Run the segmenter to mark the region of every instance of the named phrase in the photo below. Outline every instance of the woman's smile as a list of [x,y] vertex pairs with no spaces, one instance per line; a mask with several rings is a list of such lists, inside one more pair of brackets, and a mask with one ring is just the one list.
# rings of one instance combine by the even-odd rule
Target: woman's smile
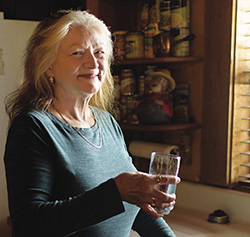
[[81,77],[85,78],[94,79],[99,77],[99,72],[97,73],[83,73],[78,75],[77,77],[81,78]]

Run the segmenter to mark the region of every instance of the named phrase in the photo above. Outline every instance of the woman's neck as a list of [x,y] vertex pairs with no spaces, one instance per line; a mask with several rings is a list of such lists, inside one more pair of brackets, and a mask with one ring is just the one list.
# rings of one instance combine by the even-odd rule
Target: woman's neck
[[93,114],[90,108],[89,107],[88,103],[71,103],[61,103],[59,100],[55,99],[49,109],[53,114],[66,123],[74,127],[78,127],[87,128],[93,127],[95,123],[95,119]]

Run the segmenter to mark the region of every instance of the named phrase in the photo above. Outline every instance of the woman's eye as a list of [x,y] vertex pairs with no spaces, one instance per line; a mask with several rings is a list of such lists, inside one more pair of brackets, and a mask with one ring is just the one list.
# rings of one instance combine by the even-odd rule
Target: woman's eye
[[73,51],[72,55],[80,55],[80,52],[78,51],[74,52]]
[[102,50],[98,50],[94,53],[97,54],[103,54],[106,53]]

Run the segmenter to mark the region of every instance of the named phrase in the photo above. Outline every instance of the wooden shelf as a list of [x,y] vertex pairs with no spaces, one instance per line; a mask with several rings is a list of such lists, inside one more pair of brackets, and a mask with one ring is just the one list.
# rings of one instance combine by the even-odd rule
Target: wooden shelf
[[158,57],[154,58],[145,58],[127,59],[123,59],[125,60],[115,62],[115,65],[131,65],[148,64],[157,64],[172,63],[176,63],[195,62],[200,62],[202,61],[202,57]]
[[201,127],[200,124],[196,123],[189,123],[175,124],[157,125],[134,124],[126,124],[120,123],[121,128],[125,130],[145,131],[169,131],[182,130],[186,130],[197,129]]

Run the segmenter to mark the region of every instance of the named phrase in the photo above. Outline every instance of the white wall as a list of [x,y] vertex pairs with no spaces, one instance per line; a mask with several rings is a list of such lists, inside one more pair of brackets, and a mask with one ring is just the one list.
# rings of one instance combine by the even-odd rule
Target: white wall
[[22,77],[22,59],[25,47],[27,40],[30,36],[38,22],[26,21],[4,20],[0,20],[0,50],[3,52],[0,55],[0,99],[0,166],[0,223],[0,236],[5,237],[10,236],[10,229],[7,225],[7,216],[9,215],[8,208],[7,195],[4,166],[3,159],[7,130],[8,119],[5,112],[4,103],[4,98],[20,84]]

